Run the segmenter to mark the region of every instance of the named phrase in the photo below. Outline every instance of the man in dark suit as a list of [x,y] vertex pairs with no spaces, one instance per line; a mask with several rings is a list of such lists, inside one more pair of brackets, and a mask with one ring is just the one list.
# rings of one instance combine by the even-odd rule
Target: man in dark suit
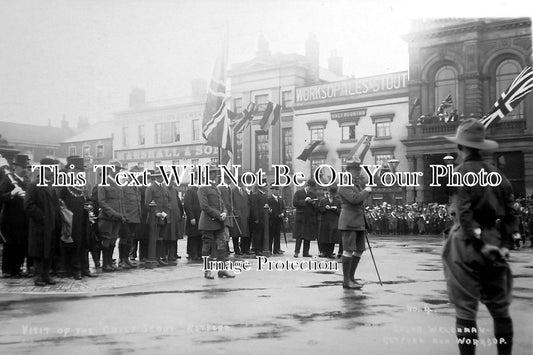
[[189,260],[201,260],[202,250],[202,241],[201,237],[202,233],[198,229],[198,225],[201,213],[201,209],[197,192],[199,187],[193,186],[189,186],[184,197],[184,207],[186,215],[186,224],[187,246],[187,252]]
[[4,244],[2,262],[2,269],[3,277],[19,277],[24,275],[22,268],[27,253],[28,233],[28,220],[24,210],[24,198],[27,186],[27,175],[29,160],[27,155],[16,154],[12,166],[12,171],[7,171],[0,181],[0,203],[3,203],[2,210],[2,216],[0,228],[6,240]]
[[340,196],[342,209],[339,217],[338,228],[341,232],[343,248],[342,261],[344,281],[342,287],[350,289],[360,289],[363,284],[356,282],[354,275],[362,255],[365,249],[365,235],[367,227],[364,211],[364,201],[370,194],[372,190],[369,186],[363,188],[363,182],[361,176],[361,163],[359,159],[347,161],[346,168],[347,172],[351,174],[353,186],[340,186],[338,191]]
[[271,186],[271,193],[268,199],[268,204],[270,207],[269,232],[269,240],[270,252],[273,252],[273,254],[283,254],[284,252],[280,246],[280,236],[281,228],[283,221],[285,217],[285,204],[282,198],[279,193],[279,186]]
[[334,258],[333,253],[335,244],[340,242],[340,233],[338,229],[338,222],[341,209],[341,202],[337,194],[338,190],[337,186],[329,186],[326,196],[320,199],[318,206],[320,217],[319,224],[318,243],[321,257]]
[[249,253],[250,247],[250,235],[249,222],[250,208],[248,196],[245,190],[240,186],[232,186],[231,189],[233,204],[234,208],[233,209],[236,219],[233,228],[230,230],[233,241],[234,250],[236,255],[242,255],[245,253]]
[[157,171],[152,175],[155,179],[145,192],[145,203],[147,207],[152,201],[156,204],[157,237],[156,248],[156,256],[159,266],[176,265],[178,264],[175,262],[162,260],[165,254],[165,247],[168,246],[169,237],[167,231],[170,221],[170,204],[169,193],[167,187],[163,185],[163,179],[160,171]]
[[[141,221],[142,214],[141,207],[141,193],[138,186],[124,186],[123,188],[125,221],[121,226],[119,234],[120,238],[119,243],[119,266],[123,269],[131,269],[137,266],[130,262],[129,255],[132,248],[136,230]],[[136,174],[142,170],[137,166],[133,166],[129,171]]]
[[[61,233],[61,220],[59,206],[59,200],[55,190],[51,185],[52,173],[48,168],[44,173],[48,185],[44,186],[37,186],[38,180],[29,184],[24,200],[24,208],[29,219],[28,256],[33,258],[35,262],[35,278],[34,282],[36,286],[52,285],[56,283],[49,275],[52,262]],[[46,158],[41,160],[40,165],[59,165],[56,160]]]
[[[227,251],[225,237],[225,221],[227,217],[227,210],[224,204],[221,193],[217,187],[220,180],[219,169],[216,165],[209,166],[210,186],[201,186],[198,190],[198,197],[200,206],[202,210],[200,217],[198,229],[202,231],[202,240],[203,244],[202,251],[202,255],[209,257],[210,261],[221,261],[225,262],[227,259]],[[232,278],[236,276],[227,270],[220,270],[217,275],[221,278],[227,277]],[[214,278],[210,270],[204,270],[204,277],[210,280]]]
[[309,253],[310,245],[310,241],[316,239],[317,233],[317,214],[318,210],[317,205],[318,199],[315,192],[316,188],[316,182],[312,180],[309,180],[304,188],[296,191],[293,197],[293,205],[296,209],[295,214],[295,218],[293,232],[293,236],[296,240],[294,255],[294,257],[298,257],[303,240],[303,257],[312,257]]
[[101,243],[103,258],[102,272],[111,272],[115,271],[119,268],[113,264],[113,256],[116,240],[118,239],[121,226],[126,220],[124,204],[124,200],[123,189],[115,183],[114,178],[119,171],[124,169],[119,161],[111,161],[108,165],[114,166],[114,171],[110,171],[108,181],[109,186],[98,186],[97,192],[98,194],[98,204],[100,209],[98,219],[98,223],[99,235],[101,239]]
[[253,222],[253,250],[256,256],[260,256],[264,254],[263,252],[268,252],[268,250],[264,250],[264,238],[270,237],[264,235],[264,229],[266,221],[265,220],[265,205],[269,206],[268,205],[266,190],[266,186],[261,186],[256,186],[256,191],[252,195],[250,210],[251,218]]

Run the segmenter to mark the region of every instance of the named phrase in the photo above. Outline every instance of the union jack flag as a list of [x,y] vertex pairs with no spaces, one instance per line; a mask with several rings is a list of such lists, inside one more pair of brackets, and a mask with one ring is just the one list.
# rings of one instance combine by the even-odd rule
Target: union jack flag
[[445,108],[451,107],[453,105],[453,101],[450,93],[446,97],[441,103],[437,109],[435,114],[443,113]]
[[362,163],[364,159],[364,158],[370,147],[372,141],[373,135],[363,135],[355,145],[352,149],[349,154],[349,158],[359,158]]
[[525,67],[522,71],[514,80],[507,90],[505,90],[489,112],[481,120],[486,129],[493,124],[498,122],[509,113],[522,101],[525,96],[533,90],[533,72],[531,67]]
[[217,59],[207,95],[206,103],[202,124],[203,129],[202,133],[207,142],[205,144],[221,148],[232,152],[230,118],[231,113],[228,108],[226,102],[226,74],[227,52],[227,45],[224,45],[220,57]]
[[256,104],[252,102],[250,102],[247,107],[247,108],[243,110],[243,112],[237,115],[236,116],[231,122],[233,131],[236,133],[238,133],[245,129],[250,123],[252,121],[254,114],[256,110]]

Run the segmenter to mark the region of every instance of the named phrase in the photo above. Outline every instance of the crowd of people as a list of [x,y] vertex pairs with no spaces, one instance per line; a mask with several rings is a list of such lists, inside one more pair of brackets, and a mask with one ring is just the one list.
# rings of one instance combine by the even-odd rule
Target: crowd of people
[[[160,172],[151,171],[149,187],[117,186],[111,178],[108,186],[96,186],[92,188],[37,186],[37,177],[30,173],[28,156],[16,155],[11,165],[0,163],[4,168],[0,169],[1,237],[3,245],[2,268],[3,277],[18,277],[35,276],[36,285],[54,283],[51,275],[77,278],[98,276],[89,267],[90,256],[97,271],[108,272],[131,269],[148,264],[148,237],[151,232],[156,234],[155,259],[149,261],[159,266],[175,266],[181,257],[178,253],[177,242],[187,236],[187,259],[199,263],[204,255],[215,260],[226,260],[232,251],[236,257],[249,258],[265,255],[282,255],[281,242],[290,231],[296,242],[293,256],[298,257],[303,246],[302,257],[312,257],[309,252],[311,241],[317,240],[320,258],[341,258],[344,251],[339,223],[342,207],[342,200],[335,185],[321,190],[311,179],[304,188],[295,192],[291,201],[285,201],[276,186],[232,187],[219,186],[216,179],[218,167],[211,169],[214,179],[211,188],[189,186],[185,191],[179,190],[175,184],[166,185]],[[439,234],[453,224],[447,205],[427,204],[392,205],[385,202],[380,205],[364,207],[366,228],[375,235],[400,235]],[[521,205],[521,234],[524,238],[533,235],[533,211],[528,208],[528,200],[517,200]],[[65,171],[80,172],[85,170],[84,159],[80,157],[68,157]],[[112,161],[115,171],[108,171],[111,176],[124,169],[118,161]],[[149,215],[150,203],[155,204],[155,217],[151,227]],[[53,159],[44,159],[40,164],[59,164]],[[208,215],[214,211],[225,214],[222,220],[218,214]],[[230,273],[222,272],[219,276],[233,277]],[[142,171],[137,167],[132,167],[131,173]],[[223,231],[219,237],[212,231]]]

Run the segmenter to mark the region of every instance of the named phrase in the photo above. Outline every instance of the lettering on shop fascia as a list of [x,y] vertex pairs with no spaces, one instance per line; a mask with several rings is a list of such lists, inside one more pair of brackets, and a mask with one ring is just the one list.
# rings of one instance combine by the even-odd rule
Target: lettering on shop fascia
[[195,145],[191,146],[167,147],[142,149],[123,151],[116,151],[116,159],[124,161],[149,160],[171,158],[182,158],[186,159],[193,158],[197,158],[214,156],[218,154],[218,148],[206,145]]
[[331,118],[332,120],[336,120],[338,123],[340,127],[342,125],[341,124],[349,122],[350,123],[354,123],[357,125],[360,118],[366,116],[367,110],[366,108],[362,109],[348,110],[340,111],[336,111],[329,113],[331,114]]

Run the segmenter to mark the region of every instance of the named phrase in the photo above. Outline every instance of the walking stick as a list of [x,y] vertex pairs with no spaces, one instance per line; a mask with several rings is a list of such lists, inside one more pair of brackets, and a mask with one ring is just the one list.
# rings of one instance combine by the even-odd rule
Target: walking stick
[[380,277],[380,275],[376,264],[375,259],[373,255],[372,249],[368,238],[368,234],[365,230],[365,236],[369,249],[377,275],[381,286],[383,286],[382,281]]

